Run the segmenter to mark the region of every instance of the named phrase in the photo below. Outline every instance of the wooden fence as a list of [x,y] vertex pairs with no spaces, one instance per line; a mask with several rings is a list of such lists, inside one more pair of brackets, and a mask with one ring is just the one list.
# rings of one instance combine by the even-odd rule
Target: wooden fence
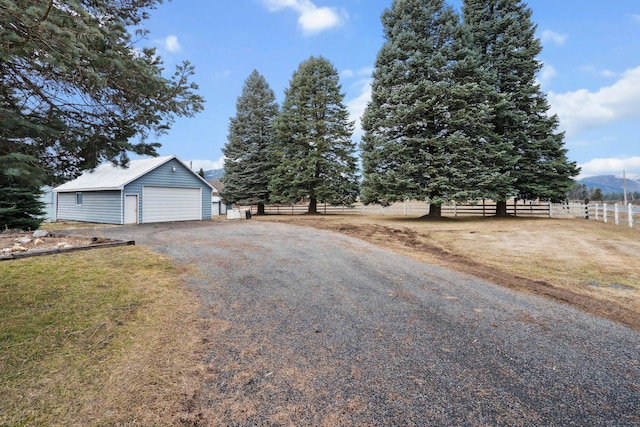
[[580,203],[556,203],[550,205],[550,217],[557,218],[580,218],[589,219],[591,214],[590,208],[590,204]]
[[[403,202],[384,207],[379,205],[365,205],[361,203],[345,206],[338,206],[323,204],[319,204],[317,208],[318,212],[324,214],[384,215],[397,216],[415,216],[426,215],[430,209],[426,202]],[[442,205],[442,216],[448,217],[471,216],[494,216],[496,212],[496,202],[483,201],[473,205]],[[508,215],[523,216],[549,217],[551,209],[550,203],[526,202],[508,202],[507,207]],[[265,205],[265,213],[276,215],[294,215],[308,213],[308,204],[295,204],[293,205]],[[256,213],[255,205],[251,213]]]
[[[571,218],[581,218],[632,227],[640,225],[640,206],[602,203],[570,203],[554,204],[546,202],[519,202],[509,201],[507,205],[507,214],[515,216],[528,217]],[[317,208],[318,212],[324,214],[382,215],[397,216],[419,216],[428,214],[429,206],[424,202],[412,202],[396,203],[385,207],[378,205],[365,205],[361,203],[345,206],[338,206],[323,204],[319,204]],[[467,217],[480,216],[487,217],[496,215],[496,203],[491,201],[482,201],[477,204],[455,205],[442,205],[442,217]],[[265,213],[275,215],[296,215],[308,213],[308,204],[294,204],[292,205],[265,205]],[[256,207],[252,206],[252,213],[256,213]]]

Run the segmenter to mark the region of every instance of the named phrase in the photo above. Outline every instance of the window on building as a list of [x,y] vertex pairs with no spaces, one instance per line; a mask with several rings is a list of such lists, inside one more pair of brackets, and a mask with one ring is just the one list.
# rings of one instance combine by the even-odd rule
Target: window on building
[[83,193],[79,192],[77,193],[76,194],[76,205],[82,205],[83,199]]

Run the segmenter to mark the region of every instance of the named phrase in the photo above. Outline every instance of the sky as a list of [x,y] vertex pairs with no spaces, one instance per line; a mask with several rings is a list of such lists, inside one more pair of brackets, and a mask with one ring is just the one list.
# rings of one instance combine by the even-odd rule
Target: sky
[[[196,67],[194,79],[206,101],[204,111],[191,118],[178,118],[168,133],[158,138],[160,155],[176,155],[196,170],[221,168],[223,164],[222,149],[227,141],[229,119],[236,115],[236,102],[246,79],[254,69],[264,76],[281,104],[293,73],[302,62],[313,56],[323,56],[333,64],[340,74],[344,101],[356,123],[354,142],[359,143],[361,135],[359,120],[370,97],[371,76],[377,54],[384,42],[380,15],[392,5],[392,0],[245,0],[223,1],[197,0],[174,0],[159,5],[142,25],[151,32],[140,44],[156,47],[168,72],[186,59]],[[582,170],[580,177],[610,174],[640,177],[640,2],[636,0],[582,0],[578,2],[563,0],[531,0],[526,2],[533,12],[532,18],[543,46],[539,60],[545,65],[537,78],[551,106],[550,113],[559,115],[569,159],[578,163]],[[459,10],[463,0],[449,0],[448,4]]]

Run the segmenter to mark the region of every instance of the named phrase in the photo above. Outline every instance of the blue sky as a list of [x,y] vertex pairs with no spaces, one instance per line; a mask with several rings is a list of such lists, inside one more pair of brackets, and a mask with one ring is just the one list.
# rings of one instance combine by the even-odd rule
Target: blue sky
[[[206,98],[205,110],[194,118],[178,119],[168,134],[159,138],[161,155],[174,154],[197,170],[202,166],[205,170],[222,167],[222,148],[226,142],[229,118],[235,115],[236,101],[249,74],[255,69],[265,77],[281,103],[292,74],[300,63],[312,56],[321,55],[331,61],[340,73],[345,102],[357,124],[354,140],[360,141],[359,119],[369,98],[371,74],[377,54],[383,42],[380,16],[384,9],[391,6],[392,0],[240,0],[230,1],[174,0],[158,6],[143,25],[151,32],[143,44],[156,47],[168,70],[186,59],[197,67],[194,79],[200,86],[200,94]],[[583,168],[581,176],[616,174],[640,175],[640,3],[636,0],[584,0],[577,2],[550,0],[527,1],[544,47],[539,59],[545,64],[538,80],[548,96],[552,112],[559,115],[570,159],[577,162]],[[450,0],[449,4],[459,9],[463,0]]]

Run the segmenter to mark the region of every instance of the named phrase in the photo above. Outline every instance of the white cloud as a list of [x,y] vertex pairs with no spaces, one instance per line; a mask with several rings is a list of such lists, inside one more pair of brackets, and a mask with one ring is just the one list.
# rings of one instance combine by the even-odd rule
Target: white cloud
[[600,77],[611,78],[621,76],[618,72],[606,69],[600,69],[590,63],[589,65],[580,66],[579,70],[585,73],[596,77]]
[[597,158],[580,165],[581,169],[580,178],[598,175],[621,175],[624,170],[629,174],[640,174],[640,157],[630,157],[628,158]]
[[545,64],[540,73],[538,77],[538,82],[543,86],[549,83],[557,74],[557,72],[553,66],[546,64]]
[[604,87],[595,92],[584,89],[572,92],[562,93],[549,92],[548,97],[551,106],[550,113],[559,115],[561,128],[566,131],[568,135],[574,135],[584,131],[612,123],[635,119],[640,121],[640,67],[624,72],[619,80],[610,86]]
[[551,30],[544,30],[541,35],[542,41],[545,42],[551,42],[560,45],[564,44],[567,38],[567,36],[555,32]]
[[635,22],[640,23],[640,14],[632,14],[631,17]]
[[[353,86],[357,88],[358,92],[357,96],[346,103],[346,106],[349,111],[351,120],[355,121],[354,138],[359,140],[363,134],[363,131],[361,127],[361,118],[371,98],[371,87],[372,81],[370,69],[365,69],[369,71],[366,78],[362,78],[354,83]],[[357,74],[361,76],[364,76],[365,71],[363,70]]]
[[191,167],[193,171],[198,172],[201,167],[204,171],[216,169],[220,169],[224,167],[224,156],[215,161],[205,160],[197,160],[185,161],[186,165]]
[[214,73],[214,79],[218,80],[225,79],[231,76],[231,72],[229,69],[225,69],[225,70]]
[[294,10],[299,16],[298,23],[304,34],[309,35],[316,34],[325,30],[339,26],[347,16],[346,11],[339,12],[334,8],[316,6],[311,0],[262,0],[269,10],[273,12],[288,8]]
[[177,37],[173,35],[171,35],[167,37],[163,40],[164,49],[165,48],[168,52],[172,53],[176,53],[180,51],[181,50],[181,46],[178,41]]
[[348,69],[341,71],[341,73],[340,74],[342,78],[351,78],[355,76],[355,72],[353,70]]

